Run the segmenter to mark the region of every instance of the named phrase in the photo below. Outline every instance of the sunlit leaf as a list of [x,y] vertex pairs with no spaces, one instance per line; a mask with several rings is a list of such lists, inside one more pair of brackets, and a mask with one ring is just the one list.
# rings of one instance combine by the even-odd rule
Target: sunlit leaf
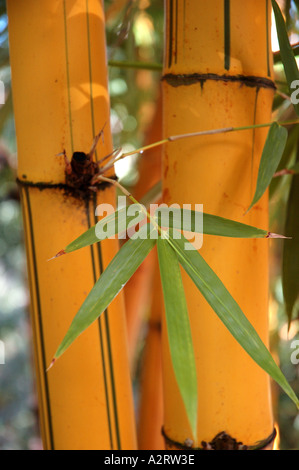
[[171,244],[177,252],[180,262],[183,267],[217,315],[238,342],[259,366],[263,369],[276,381],[299,408],[299,401],[286,379],[272,357],[270,353],[247,318],[218,277],[196,250],[192,250],[188,251],[184,250],[185,243],[189,243],[182,235],[182,238],[175,240],[170,238]]
[[197,384],[195,360],[187,306],[184,291],[179,263],[175,252],[167,240],[159,238],[157,243],[160,272],[163,290],[169,346],[174,372],[185,407],[194,437],[196,440],[197,424]]
[[255,193],[252,201],[248,209],[248,211],[256,204],[266,191],[270,183],[282,157],[288,137],[287,129],[274,122],[271,126],[266,140],[261,159],[258,174]]
[[[154,246],[156,242],[148,236],[144,239],[130,239],[125,243],[101,275],[74,318],[63,340],[54,356],[54,360],[61,356],[77,337],[101,315],[124,286],[137,269]],[[145,226],[140,230],[144,231],[148,226]]]

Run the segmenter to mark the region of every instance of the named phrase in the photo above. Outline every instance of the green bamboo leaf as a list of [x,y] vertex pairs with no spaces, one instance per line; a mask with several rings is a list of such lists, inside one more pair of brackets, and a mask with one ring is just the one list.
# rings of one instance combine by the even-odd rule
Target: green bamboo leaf
[[299,176],[293,176],[288,202],[285,227],[292,239],[285,241],[283,249],[283,258],[282,281],[285,306],[289,324],[291,323],[294,306],[299,296],[299,219],[298,215],[299,199]]
[[157,241],[152,239],[146,234],[146,230],[150,228],[148,223],[147,226],[143,226],[136,235],[143,237],[128,240],[122,247],[101,275],[74,318],[62,342],[55,353],[52,364],[60,357],[79,335],[94,322],[109,305],[116,296],[121,290],[143,261],[154,246]]
[[270,353],[258,335],[256,331],[246,317],[239,306],[230,294],[218,277],[196,250],[185,251],[185,244],[189,243],[182,235],[183,238],[175,240],[170,237],[169,241],[177,253],[180,263],[223,323],[238,342],[257,364],[269,374],[282,388],[285,392],[293,401],[299,410],[299,401],[286,379],[272,357]]
[[299,161],[298,161],[288,169],[290,170],[295,174],[299,174]]
[[[159,207],[155,214],[155,218],[158,222],[163,222],[165,227],[179,229],[184,227],[184,221],[188,223],[185,229],[194,232],[201,232],[205,234],[241,238],[285,238],[281,235],[278,235],[258,228],[217,216],[185,209],[170,209],[163,207]],[[96,225],[91,227],[54,256],[54,258],[77,250],[93,244],[110,237],[123,233],[137,216],[127,216],[127,207],[124,207],[100,220]],[[202,217],[203,223],[197,223],[198,219]],[[170,211],[173,213],[173,217],[168,217]],[[140,209],[139,214],[143,211]]]
[[[91,227],[85,232],[67,246],[64,251],[67,253],[69,253],[102,240],[113,236],[126,229],[126,206],[108,215],[99,221],[96,225]],[[101,231],[102,236],[98,236]]]
[[[273,60],[275,65],[276,64],[282,62],[282,60],[280,51],[276,51],[273,55]],[[298,56],[299,54],[299,47],[297,44],[292,46],[291,45],[294,56]]]
[[247,211],[248,212],[259,200],[265,192],[270,183],[282,157],[288,137],[287,129],[274,122],[270,128],[262,154],[259,169],[255,193],[252,201]]
[[[297,143],[299,135],[299,127],[295,125],[289,130],[287,142],[281,159],[276,171],[278,172],[288,167],[293,158],[296,151]],[[274,196],[276,192],[280,187],[282,183],[280,178],[272,178],[269,188],[269,197],[270,199]]]
[[155,218],[160,226],[174,229],[226,237],[243,238],[285,238],[281,235],[278,235],[265,230],[218,216],[186,209],[159,207],[155,213]]
[[[280,49],[280,54],[289,88],[291,94],[292,93],[293,87],[293,83],[297,80],[299,80],[299,72],[296,60],[291,46],[289,40],[285,22],[281,11],[276,1],[275,0],[271,0],[275,18],[277,32]],[[293,103],[296,111],[297,115],[299,115],[299,104]],[[298,88],[299,81],[297,85]]]
[[[64,254],[69,253],[93,244],[105,239],[124,233],[128,227],[131,223],[131,221],[137,217],[136,214],[133,216],[127,216],[127,206],[122,208],[108,215],[102,219],[95,225],[91,227],[86,231],[69,244],[62,250],[54,256],[54,258],[60,256]],[[139,214],[142,213],[140,209]]]
[[169,345],[173,367],[175,375],[195,440],[197,432],[197,384],[195,360],[190,326],[187,305],[182,281],[180,268],[176,253],[170,245],[167,240],[159,238],[157,243],[159,264],[164,297],[167,329]]

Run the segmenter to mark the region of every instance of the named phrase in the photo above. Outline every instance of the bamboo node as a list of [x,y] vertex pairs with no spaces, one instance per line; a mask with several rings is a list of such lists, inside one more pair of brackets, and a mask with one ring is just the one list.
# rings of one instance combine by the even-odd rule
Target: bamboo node
[[166,74],[162,77],[162,80],[167,82],[170,85],[174,87],[192,85],[198,83],[203,87],[206,81],[211,81],[236,82],[240,84],[240,87],[244,85],[248,87],[260,89],[261,88],[266,88],[276,90],[276,86],[274,82],[268,78],[262,77],[253,76],[233,75],[220,75],[211,73],[207,73],[199,74],[201,73],[185,74],[174,74],[170,73]]
[[258,442],[252,446],[246,445],[232,437],[227,433],[223,431],[217,434],[210,442],[202,441],[201,443],[201,447],[193,448],[193,442],[189,438],[185,440],[183,444],[175,441],[170,438],[165,432],[164,428],[162,428],[161,432],[164,438],[166,450],[191,450],[195,451],[206,450],[267,450],[272,448],[277,432],[275,428],[274,428],[272,433],[265,439]]
[[[41,182],[37,182],[16,178],[17,184],[22,187],[35,188],[39,189],[40,191],[47,190],[59,190],[63,192],[66,197],[72,197],[76,199],[83,200],[90,199],[91,195],[96,191],[105,190],[112,183],[104,182],[99,182],[93,185],[93,189],[92,191],[88,188],[77,188],[65,183]],[[115,179],[115,177],[111,177],[111,179]]]
[[202,441],[201,443],[203,450],[248,450],[248,446],[245,445],[241,442],[237,442],[237,440],[225,432],[224,431],[219,433],[218,433],[211,442],[207,443],[208,442]]

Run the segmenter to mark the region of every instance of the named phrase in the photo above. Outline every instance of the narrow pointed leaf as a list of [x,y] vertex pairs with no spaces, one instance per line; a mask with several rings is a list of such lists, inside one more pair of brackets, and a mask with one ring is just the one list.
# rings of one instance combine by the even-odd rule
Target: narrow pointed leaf
[[167,240],[159,238],[157,243],[159,264],[164,297],[167,329],[171,358],[175,375],[195,440],[197,431],[197,384],[195,360],[190,326],[187,305],[182,281],[180,268],[176,253],[170,245]]
[[223,323],[238,342],[259,366],[263,369],[276,381],[299,408],[299,401],[286,379],[272,357],[270,353],[247,318],[218,277],[196,250],[192,250],[188,251],[184,250],[185,243],[190,243],[183,237],[175,241],[171,237],[169,241],[176,251],[182,266]]
[[270,128],[262,154],[259,169],[255,193],[252,201],[247,211],[247,212],[256,204],[266,191],[276,171],[283,154],[287,140],[288,134],[287,129],[274,122]]
[[[70,253],[79,249],[89,246],[102,240],[113,236],[118,235],[127,229],[133,217],[126,216],[126,208],[124,207],[105,217],[99,221],[96,225],[91,227],[69,244],[65,249],[60,252],[61,254]],[[200,226],[205,234],[215,235],[228,237],[247,238],[271,238],[271,233],[265,230],[254,227],[224,218],[218,216],[202,213],[203,222]],[[173,209],[173,218],[163,217],[167,223],[165,227],[180,229],[183,225],[184,219],[190,221],[191,231],[196,232],[198,228],[196,220],[201,213],[185,209]],[[160,220],[161,215],[167,215],[169,209],[165,208],[159,208],[155,216],[157,221]],[[104,232],[104,236],[101,237],[97,235],[96,226]]]
[[[91,245],[100,241],[104,239],[112,237],[121,233],[127,229],[128,225],[132,218],[133,217],[127,217],[127,206],[122,208],[103,218],[95,225],[91,227],[68,245],[64,250],[65,253],[69,253],[87,246]],[[103,236],[99,236],[99,232],[103,232]]]
[[[65,351],[80,334],[98,318],[101,314],[105,310],[131,277],[155,245],[156,241],[148,237],[144,239],[137,238],[128,240],[122,247],[101,275],[74,318],[63,340],[54,356],[55,360],[65,352]],[[140,231],[146,229],[145,225]]]
[[[291,46],[289,40],[285,22],[281,11],[276,1],[275,0],[271,0],[275,18],[277,32],[280,49],[280,54],[289,88],[291,94],[294,88],[292,88],[292,84],[295,80],[299,80],[299,72],[296,60]],[[299,104],[293,103],[296,111],[297,115],[299,115]]]
[[299,296],[299,215],[298,211],[299,205],[299,176],[293,176],[287,207],[287,211],[285,227],[292,239],[284,241],[283,254],[282,282],[285,306],[289,324],[291,323],[294,306]]
[[[243,238],[273,238],[271,232],[252,226],[214,215],[186,209],[168,208],[160,207],[155,214],[155,219],[165,227],[194,232],[226,237]],[[285,237],[277,235],[283,239]],[[200,221],[200,217],[202,217],[202,222]]]

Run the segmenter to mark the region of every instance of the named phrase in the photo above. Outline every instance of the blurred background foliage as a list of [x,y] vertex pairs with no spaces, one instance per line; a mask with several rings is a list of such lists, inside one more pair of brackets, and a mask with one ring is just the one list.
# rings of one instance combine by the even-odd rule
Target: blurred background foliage
[[[10,75],[7,19],[5,0],[0,0],[0,79],[5,83],[6,103],[0,106],[0,339],[5,345],[5,365],[0,365],[0,450],[33,450],[42,448],[39,433],[31,344],[32,340],[28,312],[28,296],[21,213],[18,189],[15,181],[17,160]],[[143,144],[149,126],[153,120],[159,93],[160,71],[120,66],[119,62],[135,62],[151,64],[161,64],[163,55],[163,2],[159,0],[106,0],[105,5],[107,24],[107,54],[109,62],[109,84],[111,99],[111,123],[115,148],[120,146],[127,151],[136,149]],[[299,366],[291,363],[291,342],[299,337],[298,304],[294,308],[293,321],[289,330],[284,301],[285,283],[289,281],[294,295],[298,297],[299,262],[293,278],[287,281],[282,277],[287,268],[283,269],[284,241],[276,240],[270,244],[271,261],[270,272],[270,306],[269,311],[271,343],[272,352],[295,391],[299,396]],[[298,176],[288,174],[273,179],[270,189],[270,230],[277,233],[283,233],[294,228],[289,219],[290,206],[295,204],[292,187],[298,188]],[[276,421],[279,427],[280,449],[299,449],[299,419],[290,400],[273,384]],[[295,118],[293,107],[286,95],[288,91],[279,53],[274,52],[276,82],[278,88],[273,107],[274,117],[283,120]],[[285,14],[287,26],[294,49],[298,54],[299,14],[299,0],[286,0],[279,2]],[[138,169],[139,157],[135,156],[118,163],[117,173],[123,184],[132,187],[137,183],[139,175]],[[288,144],[279,169],[291,168],[298,157],[298,127],[290,126]],[[298,258],[299,249],[290,257],[294,264]],[[292,249],[298,248],[298,231]],[[273,41],[273,51],[278,49],[274,34]]]

